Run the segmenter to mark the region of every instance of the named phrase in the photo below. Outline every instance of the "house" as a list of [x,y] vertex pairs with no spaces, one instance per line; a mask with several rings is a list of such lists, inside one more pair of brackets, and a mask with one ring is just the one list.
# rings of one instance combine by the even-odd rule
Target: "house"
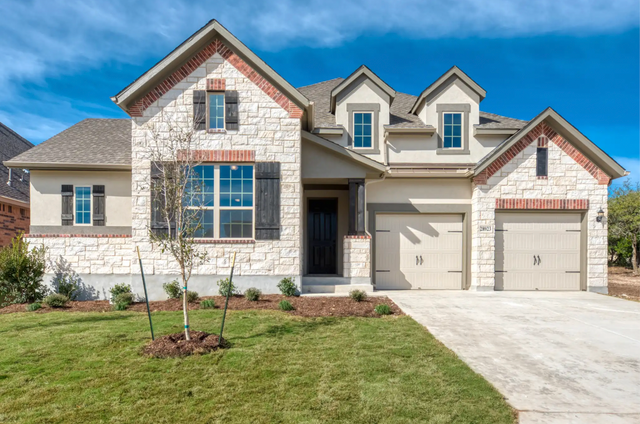
[[[30,212],[29,195],[30,191],[29,178],[29,173],[22,169],[12,169],[0,164],[0,246],[7,246],[16,235],[29,232],[29,220]],[[5,161],[33,147],[31,143],[0,122],[0,157]]]
[[203,295],[217,292],[216,281],[229,275],[231,253],[237,252],[235,279],[241,289],[254,286],[266,293],[277,292],[276,283],[284,277],[295,277],[303,292],[346,292],[352,289],[586,290],[607,293],[607,189],[612,179],[624,176],[626,171],[550,107],[527,122],[480,111],[486,91],[460,69],[454,66],[416,96],[397,92],[364,65],[351,75],[295,89],[214,19],[207,24],[112,99],[131,119],[86,119],[4,164],[31,170],[32,219],[29,238],[32,243],[46,246],[51,258],[63,257],[101,297],[115,283],[127,281],[141,294],[140,271],[134,249],[141,250],[151,298],[163,298],[161,284],[179,275],[174,260],[150,242],[149,230],[157,227],[151,200],[153,169],[148,149],[153,136],[167,137],[172,127],[192,131],[204,161],[201,174],[206,205],[199,242],[210,260],[196,268],[189,287]]

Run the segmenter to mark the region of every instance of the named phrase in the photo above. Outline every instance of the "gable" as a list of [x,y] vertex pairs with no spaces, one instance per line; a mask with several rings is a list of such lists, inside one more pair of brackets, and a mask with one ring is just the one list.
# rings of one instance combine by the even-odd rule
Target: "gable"
[[417,114],[422,107],[423,103],[430,101],[435,97],[455,84],[459,87],[473,99],[477,99],[477,104],[486,97],[486,91],[455,65],[453,67],[440,77],[433,83],[424,90],[416,100],[411,109],[410,113]]

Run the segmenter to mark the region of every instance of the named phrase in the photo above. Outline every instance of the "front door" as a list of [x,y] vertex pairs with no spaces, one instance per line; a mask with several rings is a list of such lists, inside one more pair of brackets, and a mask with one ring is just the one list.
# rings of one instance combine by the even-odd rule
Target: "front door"
[[337,199],[310,199],[308,206],[308,274],[336,274],[337,250],[336,246],[337,232]]

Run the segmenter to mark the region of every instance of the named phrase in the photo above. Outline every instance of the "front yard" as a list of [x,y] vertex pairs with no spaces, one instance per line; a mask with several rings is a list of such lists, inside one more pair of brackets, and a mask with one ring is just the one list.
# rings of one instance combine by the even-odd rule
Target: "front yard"
[[[133,422],[318,423],[331,422],[354,423],[513,423],[515,418],[512,410],[499,393],[409,317],[363,318],[307,318],[292,316],[281,311],[229,311],[225,336],[233,345],[230,349],[179,359],[151,359],[140,356],[140,350],[149,338],[147,315],[135,312],[72,313],[54,312],[45,314],[21,313],[0,315],[0,422],[54,422],[75,423],[98,422],[127,423]],[[191,312],[192,329],[218,333],[221,315],[220,310],[197,310]],[[156,336],[180,331],[181,312],[157,312],[153,314]]]

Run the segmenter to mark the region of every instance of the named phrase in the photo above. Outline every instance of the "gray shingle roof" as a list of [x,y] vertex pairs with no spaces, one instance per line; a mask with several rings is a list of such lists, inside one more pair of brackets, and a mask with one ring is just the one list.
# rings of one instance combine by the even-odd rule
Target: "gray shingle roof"
[[[319,128],[341,128],[335,122],[335,115],[329,112],[331,91],[343,81],[343,77],[330,80],[311,85],[298,88],[301,93],[311,101],[315,103],[314,113],[315,115],[315,126]],[[386,128],[432,128],[432,126],[424,124],[419,117],[410,113],[412,107],[417,99],[417,96],[404,93],[396,92],[396,97],[390,109],[390,125]],[[478,128],[521,129],[527,122],[490,113],[480,112],[480,125],[475,126]]]
[[131,165],[131,119],[85,119],[38,145],[12,159],[8,164],[41,164],[98,165]]
[[[12,172],[12,186],[7,185],[9,173],[9,169],[0,163],[0,196],[4,196],[21,201],[29,202],[29,174],[20,169],[14,169]],[[0,162],[11,158],[33,147],[33,144],[28,141],[0,122]]]

